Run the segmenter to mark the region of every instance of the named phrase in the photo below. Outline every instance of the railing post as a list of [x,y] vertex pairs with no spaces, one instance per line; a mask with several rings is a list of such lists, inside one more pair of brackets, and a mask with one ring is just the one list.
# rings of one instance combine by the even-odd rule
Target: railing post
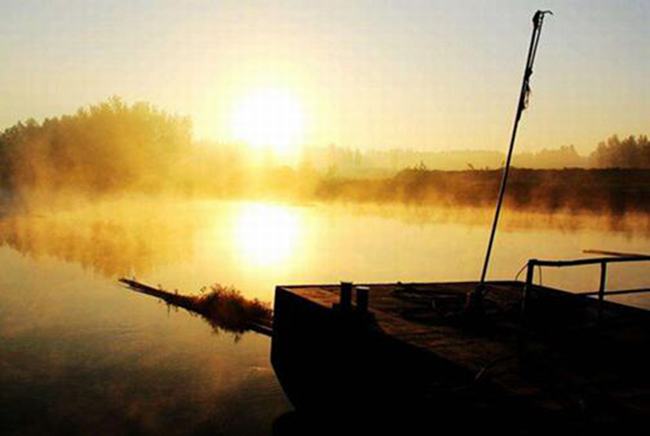
[[601,262],[600,279],[598,297],[599,302],[598,309],[598,316],[599,322],[602,318],[604,300],[605,296],[606,282],[607,262],[603,261]]
[[523,323],[525,319],[528,302],[529,294],[531,290],[533,282],[534,274],[534,269],[536,265],[536,259],[531,259],[528,261],[527,268],[526,281],[523,290],[522,300],[521,307],[521,322]]

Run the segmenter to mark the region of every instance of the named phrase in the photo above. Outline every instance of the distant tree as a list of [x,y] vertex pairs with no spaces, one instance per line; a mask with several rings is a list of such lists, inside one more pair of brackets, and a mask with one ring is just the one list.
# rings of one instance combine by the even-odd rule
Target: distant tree
[[599,143],[597,149],[589,156],[591,166],[598,168],[650,168],[650,143],[646,135],[630,136],[621,141],[616,134],[604,141]]

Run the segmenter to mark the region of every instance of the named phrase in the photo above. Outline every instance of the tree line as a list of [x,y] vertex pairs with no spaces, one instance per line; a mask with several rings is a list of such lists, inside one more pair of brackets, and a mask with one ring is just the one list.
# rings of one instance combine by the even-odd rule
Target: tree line
[[[346,198],[361,196],[380,198],[404,196],[387,194],[402,187],[413,189],[414,196],[430,197],[429,188],[440,201],[440,193],[445,191],[461,196],[470,196],[468,188],[474,186],[479,190],[470,195],[489,197],[490,188],[480,182],[481,167],[465,164],[468,169],[453,177],[441,173],[427,171],[428,165],[421,164],[410,171],[384,173],[380,176],[362,175],[357,171],[354,177],[305,165],[295,168],[279,165],[255,166],[250,164],[251,157],[236,145],[193,142],[191,121],[187,118],[168,114],[147,103],[127,104],[116,96],[98,104],[79,109],[75,114],[46,119],[40,123],[32,119],[18,123],[0,133],[0,191],[15,193],[42,190],[46,193],[72,191],[94,195],[104,193],[128,191],[150,192],[170,189],[180,193],[224,197],[298,197],[310,198],[337,197],[342,186]],[[514,166],[521,168],[539,168],[540,162],[565,161],[565,167],[578,167],[636,169],[650,169],[650,144],[646,135],[623,138],[613,136],[601,143],[590,156],[580,156],[572,146],[515,156]],[[401,156],[368,152],[378,163],[384,159],[394,160]],[[609,186],[617,176],[626,177],[622,173],[602,173],[599,177],[608,179]],[[462,168],[462,161],[479,156],[466,151],[456,162]],[[578,172],[571,182],[586,182],[586,173]],[[349,156],[359,165],[364,156],[357,153]],[[342,183],[359,178],[359,186]],[[547,172],[544,177],[558,177],[557,173]],[[492,183],[499,178],[492,175],[487,178]],[[494,172],[503,162],[492,166]],[[386,192],[372,192],[379,187]],[[474,203],[478,198],[471,198],[467,203]],[[407,157],[423,157],[416,154]]]
[[162,178],[173,171],[174,163],[180,160],[192,142],[190,119],[167,114],[146,103],[127,104],[116,96],[102,103],[79,109],[75,114],[46,119],[40,123],[32,119],[17,124],[3,131],[0,135],[0,185],[9,191],[44,188],[56,190],[71,188],[93,192],[104,192],[137,187],[142,188],[159,186]]
[[605,141],[599,143],[597,148],[590,156],[590,162],[592,167],[599,168],[627,168],[650,169],[650,142],[647,135],[629,136],[621,141],[618,136],[614,135]]

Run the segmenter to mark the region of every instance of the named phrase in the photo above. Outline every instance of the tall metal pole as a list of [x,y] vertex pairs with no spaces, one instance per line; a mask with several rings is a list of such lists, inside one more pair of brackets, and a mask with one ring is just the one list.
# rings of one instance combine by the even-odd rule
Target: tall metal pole
[[544,16],[553,12],[538,10],[534,15],[532,20],[533,24],[533,28],[523,78],[507,156],[503,173],[490,235],[480,279],[480,284],[474,291],[472,296],[479,300],[482,296],[484,291],[486,278],[491,254],[504,197],[518,128],[522,113],[526,109],[530,90],[529,82],[533,72],[533,66],[541,33]]

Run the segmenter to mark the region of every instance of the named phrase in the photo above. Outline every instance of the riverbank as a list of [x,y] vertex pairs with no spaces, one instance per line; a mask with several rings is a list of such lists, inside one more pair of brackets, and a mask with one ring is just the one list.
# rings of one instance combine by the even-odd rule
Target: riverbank
[[[582,169],[538,170],[512,168],[506,194],[506,206],[521,210],[554,212],[559,210],[580,212],[585,211],[620,214],[628,212],[650,212],[650,170],[624,169]],[[373,180],[325,179],[319,184],[314,193],[317,199],[331,201],[336,200],[366,202],[417,204],[427,204],[441,206],[493,206],[496,200],[502,173],[498,170],[443,171],[419,169],[407,169],[390,178]]]
[[[77,206],[93,201],[143,197],[169,197],[186,200],[191,199],[282,202],[286,203],[333,202],[434,207],[451,207],[492,208],[495,203],[502,175],[502,170],[482,170],[448,171],[417,169],[404,169],[392,177],[372,178],[350,178],[285,167],[238,173],[226,185],[205,181],[200,185],[188,184],[169,184],[163,188],[152,190],[128,189],[94,193],[84,189],[37,189],[27,188],[14,191],[4,191],[2,202],[5,210],[24,210],[39,209],[44,205]],[[525,212],[605,213],[615,215],[650,212],[650,170],[638,169],[586,169],[570,168],[558,170],[541,170],[512,168],[506,192],[506,207]]]

